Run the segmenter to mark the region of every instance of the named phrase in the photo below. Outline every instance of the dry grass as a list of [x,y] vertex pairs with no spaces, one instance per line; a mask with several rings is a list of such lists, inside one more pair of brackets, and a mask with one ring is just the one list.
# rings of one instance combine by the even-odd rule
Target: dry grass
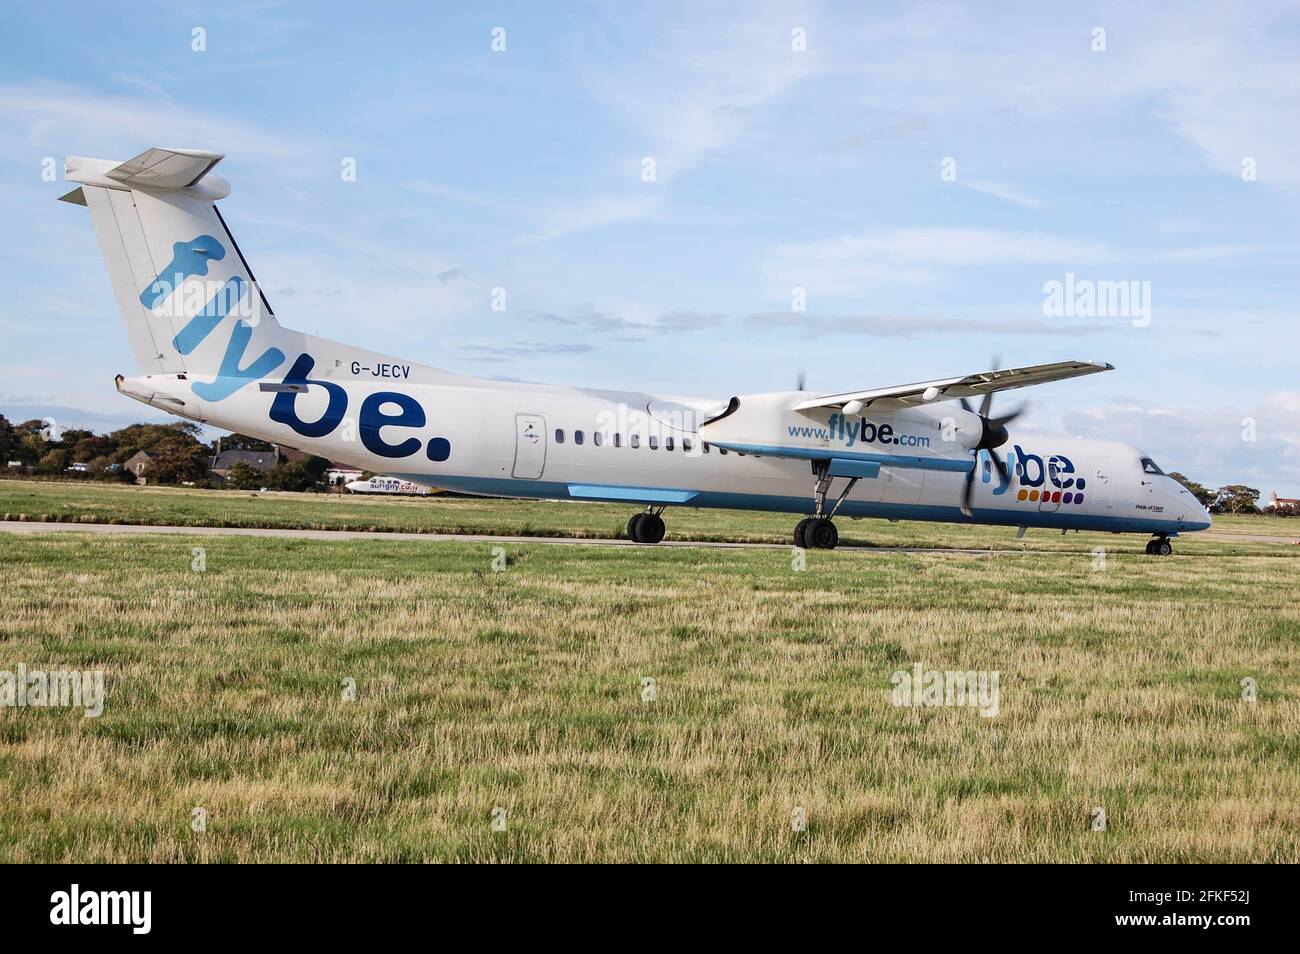
[[[1087,552],[969,555],[809,553],[807,572],[792,572],[788,552],[510,546],[510,568],[494,574],[489,544],[0,534],[0,669],[43,665],[106,669],[109,701],[98,720],[65,710],[0,710],[0,859],[13,861],[494,860],[1298,861],[1300,853],[1300,612],[1292,597],[1298,562],[1286,547],[1255,555],[1158,559],[1114,553],[1097,573]],[[989,720],[968,709],[903,709],[891,705],[890,673],[921,661],[927,668],[1000,671],[1000,715]],[[188,828],[194,806],[211,812],[206,834]],[[1258,702],[1240,700],[1242,676],[1258,680]],[[493,806],[508,809],[508,831],[490,831]],[[1108,831],[1088,830],[1093,806],[1106,808]],[[641,702],[641,677],[657,679],[658,701]],[[790,831],[792,807],[806,808],[808,832]],[[191,571],[191,546],[206,548],[207,572]],[[357,701],[341,700],[342,679],[356,679]]]

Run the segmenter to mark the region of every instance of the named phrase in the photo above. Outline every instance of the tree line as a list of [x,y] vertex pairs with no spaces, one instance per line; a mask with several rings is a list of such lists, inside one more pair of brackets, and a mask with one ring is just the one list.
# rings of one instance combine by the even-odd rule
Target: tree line
[[1191,492],[1196,499],[1212,513],[1247,514],[1257,514],[1263,512],[1258,504],[1261,490],[1240,484],[1230,484],[1217,488],[1209,488],[1184,476],[1176,471],[1168,475],[1180,483]]
[[[137,476],[123,465],[138,453],[146,450],[151,456],[143,474],[151,483],[233,487],[239,489],[307,490],[323,482],[329,462],[311,455],[300,461],[282,462],[264,471],[241,462],[231,467],[224,482],[210,472],[210,462],[217,452],[217,442],[203,443],[199,425],[184,421],[165,424],[138,423],[101,435],[87,429],[70,428],[57,433],[46,420],[34,419],[15,424],[0,414],[0,464],[8,475],[25,474],[134,482]],[[220,438],[220,450],[272,451],[273,445],[236,434]]]

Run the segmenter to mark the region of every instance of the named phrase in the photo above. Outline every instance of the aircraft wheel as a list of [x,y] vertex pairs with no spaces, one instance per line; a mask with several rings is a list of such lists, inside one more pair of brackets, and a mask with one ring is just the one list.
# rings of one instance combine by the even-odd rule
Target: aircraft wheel
[[1171,542],[1167,539],[1160,539],[1154,543],[1153,551],[1156,555],[1163,556],[1167,556],[1171,555],[1173,550]]
[[652,513],[642,514],[642,519],[638,527],[639,542],[647,544],[657,544],[663,540],[666,529],[665,523],[661,517]]
[[642,519],[647,515],[643,512],[638,512],[631,517],[628,522],[626,531],[628,539],[634,542],[640,542],[639,530]]
[[1155,539],[1152,539],[1147,542],[1145,549],[1146,555],[1155,555],[1155,546],[1157,542]]
[[807,517],[797,523],[793,531],[794,545],[800,548],[807,548],[808,544],[804,536],[804,532],[807,527],[815,518]]
[[838,533],[837,529],[831,520],[824,518],[813,518],[804,529],[805,547],[830,550],[835,548],[838,542]]

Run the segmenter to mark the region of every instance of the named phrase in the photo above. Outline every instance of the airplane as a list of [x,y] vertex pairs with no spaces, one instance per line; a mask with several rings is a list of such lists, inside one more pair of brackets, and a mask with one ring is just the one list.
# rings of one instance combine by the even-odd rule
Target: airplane
[[77,157],[65,159],[65,178],[79,185],[62,199],[88,208],[140,373],[115,379],[118,392],[168,413],[424,485],[472,495],[626,503],[640,508],[628,521],[627,537],[645,545],[662,541],[668,507],[729,508],[799,514],[792,542],[802,549],[832,549],[838,544],[837,516],[936,521],[1028,528],[1151,534],[1147,554],[1170,555],[1173,536],[1210,527],[1210,517],[1193,495],[1136,447],[1110,441],[1009,433],[1017,412],[993,416],[993,394],[1111,370],[1108,363],[1066,360],[823,395],[800,390],[722,397],[692,397],[500,381],[463,375],[290,330],[280,324],[216,204],[230,194],[230,184],[211,172],[223,155],[199,150],[152,148],[125,162]]
[[430,490],[428,486],[403,479],[385,476],[374,476],[366,480],[359,480],[348,482],[345,486],[350,493],[396,495],[409,495],[422,496],[430,494]]

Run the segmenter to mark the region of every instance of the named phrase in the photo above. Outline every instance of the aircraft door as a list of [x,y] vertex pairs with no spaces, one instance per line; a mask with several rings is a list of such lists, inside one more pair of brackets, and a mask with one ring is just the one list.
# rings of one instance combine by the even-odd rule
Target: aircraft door
[[1091,478],[1088,482],[1088,512],[1098,515],[1111,515],[1114,509],[1115,473],[1115,464],[1112,458],[1098,458],[1089,469]]
[[1056,485],[1061,475],[1055,457],[1048,457],[1045,466],[1047,473],[1039,500],[1039,512],[1052,513],[1060,511],[1064,494]]
[[547,444],[545,419],[541,416],[530,414],[516,414],[516,436],[515,459],[511,476],[522,479],[537,479],[541,477],[545,464]]

